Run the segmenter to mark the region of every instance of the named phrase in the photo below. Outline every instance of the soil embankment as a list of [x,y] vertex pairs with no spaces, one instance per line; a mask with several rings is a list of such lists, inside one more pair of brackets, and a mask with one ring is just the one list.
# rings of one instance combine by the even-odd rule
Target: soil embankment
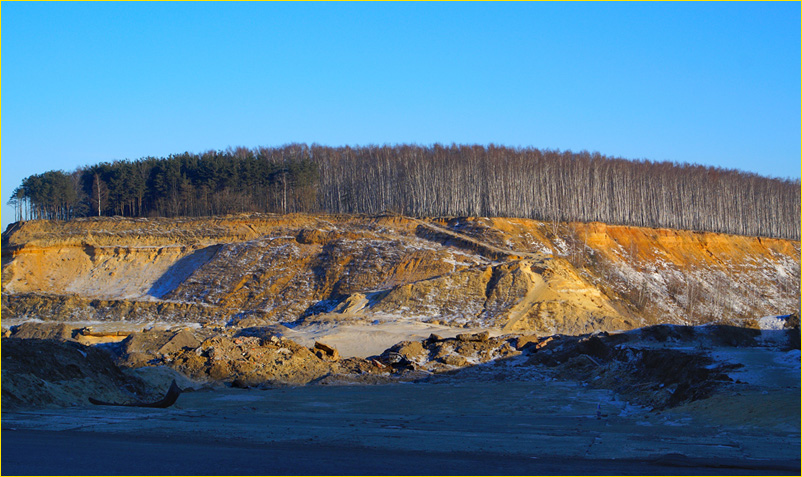
[[628,329],[665,322],[680,324],[728,323],[756,327],[755,317],[792,313],[799,308],[799,241],[597,224],[549,224],[527,219],[481,218],[417,219],[395,216],[317,216],[300,214],[285,216],[259,215],[201,219],[82,219],[69,222],[35,221],[18,224],[3,236],[3,319],[9,323],[27,319],[70,321],[109,321],[223,324],[242,321],[254,325],[332,321],[411,321],[450,327],[490,328],[512,332],[577,334]]

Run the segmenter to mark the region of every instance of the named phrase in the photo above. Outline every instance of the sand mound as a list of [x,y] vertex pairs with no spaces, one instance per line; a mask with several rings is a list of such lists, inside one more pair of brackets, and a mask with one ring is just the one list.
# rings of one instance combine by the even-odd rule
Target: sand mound
[[75,406],[87,405],[89,396],[106,401],[126,401],[147,399],[153,396],[143,381],[123,373],[114,363],[108,353],[99,349],[82,345],[76,342],[38,339],[15,339],[3,338],[2,343],[2,409]]

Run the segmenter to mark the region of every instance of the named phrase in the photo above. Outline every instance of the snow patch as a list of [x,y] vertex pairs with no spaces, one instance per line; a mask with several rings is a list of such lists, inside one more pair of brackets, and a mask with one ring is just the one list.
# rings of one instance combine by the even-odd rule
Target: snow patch
[[783,330],[785,327],[785,318],[778,316],[766,316],[758,319],[758,325],[761,330]]

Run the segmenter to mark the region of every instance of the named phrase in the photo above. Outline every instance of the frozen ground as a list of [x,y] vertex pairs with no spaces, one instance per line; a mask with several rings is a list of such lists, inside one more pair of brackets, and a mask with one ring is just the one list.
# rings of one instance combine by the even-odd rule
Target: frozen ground
[[[478,380],[373,386],[312,386],[263,390],[224,390],[184,393],[174,407],[165,410],[88,407],[9,414],[3,417],[3,475],[54,469],[49,441],[64,447],[63,473],[127,474],[137,470],[152,474],[231,474],[233,469],[254,474],[284,473],[347,474],[451,474],[543,474],[616,474],[799,474],[799,432],[705,422],[686,412],[654,413],[616,399],[611,392],[558,381],[491,382]],[[151,451],[147,466],[130,458],[119,459],[87,450],[86,445],[104,449],[117,442],[127,455],[136,455],[137,449],[157,443],[158,452]],[[302,454],[304,459],[295,466],[280,458],[273,467],[264,462],[264,455],[275,455],[277,449],[289,450],[284,455]],[[199,456],[176,462],[188,446],[197,450],[214,448],[221,458],[212,460]],[[226,448],[236,448],[242,459],[232,463]],[[206,462],[208,467],[198,470],[196,462]],[[23,452],[21,443],[36,443]],[[88,462],[74,457],[90,454]]]
[[800,475],[799,350],[715,347],[708,350],[716,358],[744,365],[731,375],[736,381],[712,397],[661,412],[630,404],[610,390],[593,388],[578,382],[557,380],[538,367],[526,366],[523,357],[468,368],[456,374],[433,376],[424,382],[366,386],[307,386],[264,389],[210,389],[184,393],[171,409],[151,409],[79,406],[74,408],[3,412],[3,474],[364,474],[539,474],[674,475],[745,474]]

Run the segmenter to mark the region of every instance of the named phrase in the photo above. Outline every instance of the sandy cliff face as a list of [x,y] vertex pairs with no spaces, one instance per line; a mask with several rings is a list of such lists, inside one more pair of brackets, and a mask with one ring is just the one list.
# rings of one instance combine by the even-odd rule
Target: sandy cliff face
[[682,323],[741,322],[766,315],[791,313],[799,309],[800,242],[719,234],[590,224],[551,224],[531,220],[494,218],[415,219],[395,216],[239,216],[203,219],[87,219],[68,222],[36,221],[13,225],[3,236],[3,319],[27,317],[48,320],[206,321],[215,322],[248,319],[266,322],[324,319],[416,320],[460,326],[496,327],[505,331],[576,334],[596,330],[626,329],[658,322]]

